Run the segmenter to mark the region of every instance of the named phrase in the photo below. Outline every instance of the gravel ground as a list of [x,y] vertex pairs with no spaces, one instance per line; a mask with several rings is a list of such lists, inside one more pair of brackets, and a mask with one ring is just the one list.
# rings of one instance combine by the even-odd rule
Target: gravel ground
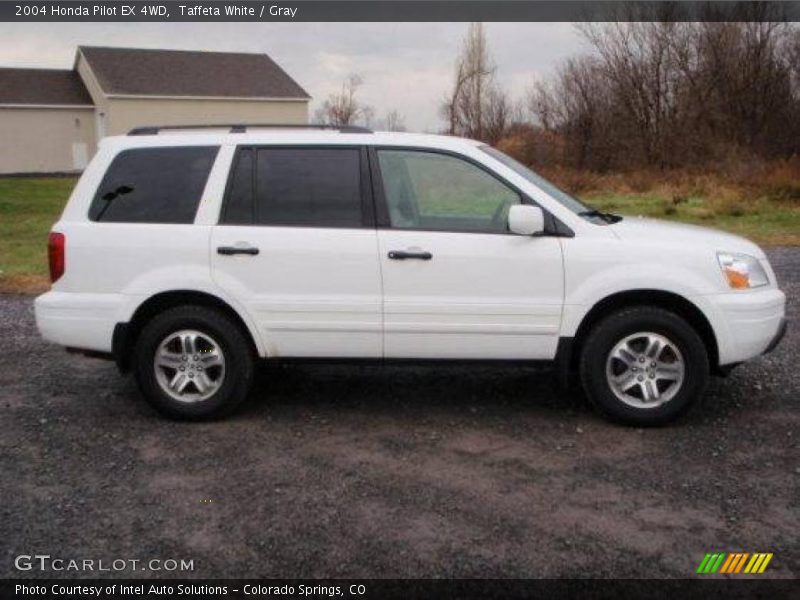
[[[252,400],[230,420],[203,425],[164,421],[138,396],[132,379],[120,377],[111,363],[69,355],[37,337],[30,297],[0,296],[0,406],[3,412],[0,433],[0,577],[38,576],[13,569],[16,555],[42,553],[61,558],[126,559],[174,558],[194,560],[193,577],[690,577],[706,551],[775,552],[767,576],[800,577],[800,452],[800,376],[789,360],[800,353],[800,327],[793,326],[778,349],[711,383],[703,402],[676,426],[645,430],[611,425],[594,414],[580,399],[558,393],[547,370],[533,368],[309,366],[265,367]],[[769,255],[790,301],[788,314],[797,324],[800,293],[800,249],[773,249]],[[124,571],[127,576],[166,575]]]

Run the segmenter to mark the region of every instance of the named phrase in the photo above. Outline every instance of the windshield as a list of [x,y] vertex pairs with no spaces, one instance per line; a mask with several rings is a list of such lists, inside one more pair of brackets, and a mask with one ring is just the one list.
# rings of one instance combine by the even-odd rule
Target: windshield
[[612,221],[606,215],[591,208],[545,179],[526,166],[493,147],[485,145],[479,148],[505,165],[546,193],[572,212],[591,221],[605,224]]

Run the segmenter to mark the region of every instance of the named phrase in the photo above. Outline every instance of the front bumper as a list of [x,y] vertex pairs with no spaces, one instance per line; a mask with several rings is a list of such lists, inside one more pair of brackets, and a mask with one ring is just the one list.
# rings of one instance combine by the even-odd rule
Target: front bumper
[[786,327],[785,310],[785,294],[776,288],[739,293],[735,292],[702,296],[699,303],[704,304],[704,312],[708,316],[716,336],[719,354],[719,367],[741,362],[754,358],[774,348],[780,340]]
[[766,349],[764,350],[763,354],[771,353],[779,344],[782,340],[786,333],[788,328],[788,321],[786,318],[782,318],[778,331],[770,342]]

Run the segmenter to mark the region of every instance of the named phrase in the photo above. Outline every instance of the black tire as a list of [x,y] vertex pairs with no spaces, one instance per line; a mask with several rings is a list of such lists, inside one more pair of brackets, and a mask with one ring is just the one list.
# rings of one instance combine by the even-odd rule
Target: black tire
[[[247,397],[252,384],[254,369],[254,350],[250,342],[237,323],[221,312],[210,308],[193,305],[184,305],[169,309],[155,317],[146,324],[138,337],[134,350],[134,370],[138,385],[143,395],[159,412],[171,418],[186,420],[205,420],[219,418],[231,412]],[[210,336],[216,342],[224,360],[224,374],[218,388],[209,397],[189,402],[179,401],[164,391],[158,381],[157,370],[154,363],[156,353],[163,341],[173,334],[183,330],[194,330]]]
[[[672,312],[656,307],[641,306],[622,309],[604,318],[593,327],[581,349],[580,362],[580,374],[585,393],[593,405],[613,420],[628,424],[643,426],[663,425],[675,419],[685,412],[703,393],[709,377],[709,360],[705,345],[697,333],[684,319]],[[606,374],[607,358],[617,343],[640,332],[650,332],[666,337],[676,346],[683,358],[684,367],[683,380],[673,397],[659,406],[647,407],[633,407],[616,396]]]

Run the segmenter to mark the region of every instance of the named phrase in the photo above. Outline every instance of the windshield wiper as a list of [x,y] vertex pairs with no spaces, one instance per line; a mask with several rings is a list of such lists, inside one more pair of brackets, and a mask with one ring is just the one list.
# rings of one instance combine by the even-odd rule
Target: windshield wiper
[[595,217],[600,218],[609,223],[615,223],[623,219],[621,216],[592,209],[592,210],[583,211],[578,213],[578,216],[583,217]]
[[108,192],[101,197],[105,202],[105,204],[96,216],[94,220],[96,221],[100,221],[110,206],[113,200],[120,196],[128,194],[135,190],[131,187],[126,185],[122,185],[112,191]]

